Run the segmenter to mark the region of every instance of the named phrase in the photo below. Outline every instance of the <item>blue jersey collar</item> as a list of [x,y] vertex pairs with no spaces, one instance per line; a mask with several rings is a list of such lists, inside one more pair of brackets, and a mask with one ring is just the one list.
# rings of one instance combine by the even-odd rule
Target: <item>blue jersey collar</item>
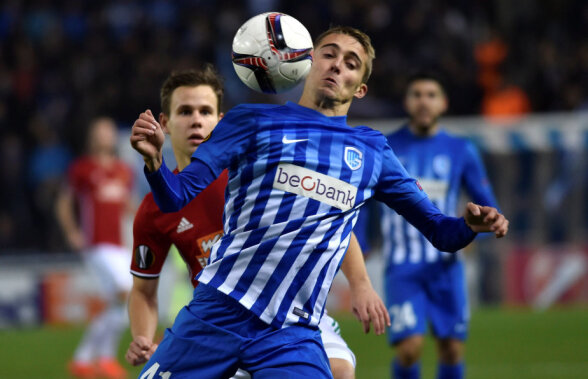
[[329,117],[313,109],[305,107],[290,101],[287,101],[285,105],[290,108],[298,112],[306,114],[313,117],[319,117],[324,118],[328,120],[332,123],[337,124],[343,126],[347,126],[347,116],[333,116]]

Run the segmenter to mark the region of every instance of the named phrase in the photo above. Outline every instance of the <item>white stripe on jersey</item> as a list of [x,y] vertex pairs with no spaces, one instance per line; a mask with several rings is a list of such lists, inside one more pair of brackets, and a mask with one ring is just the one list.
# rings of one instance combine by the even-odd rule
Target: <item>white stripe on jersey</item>
[[430,242],[423,237],[424,243],[426,262],[431,263],[437,261],[439,252]]
[[419,263],[422,259],[422,254],[421,235],[419,231],[415,227],[408,223],[404,221],[403,223],[406,230],[404,238],[409,247],[410,251],[409,261],[412,263]]
[[[321,313],[323,307],[322,304],[326,303],[326,299],[333,279],[337,272],[338,265],[346,251],[346,248],[348,245],[352,234],[348,234],[347,238],[341,244],[336,252],[334,257],[331,261],[327,272],[325,277],[328,278],[329,288],[325,291],[320,292],[314,307],[313,314],[313,318],[317,318]],[[333,239],[329,244],[334,247]],[[321,287],[325,288],[324,282]],[[350,217],[346,217],[347,220]],[[316,321],[319,322],[318,318]],[[342,228],[344,225],[342,223]],[[337,236],[340,238],[340,235]]]
[[[325,277],[325,281],[330,285],[335,274],[339,262],[348,245],[342,245],[346,247],[341,253],[341,248],[332,255],[325,252],[331,251],[339,245],[341,236],[345,223],[342,223],[334,235],[329,241],[327,251],[320,254],[321,256],[303,285],[292,301],[286,317],[286,323],[290,322],[295,323],[299,321],[300,317],[293,314],[292,310],[296,307],[301,309],[312,294],[317,284],[318,276],[326,263],[330,260],[330,264]],[[312,250],[300,252],[294,262],[282,280],[263,313],[261,314],[260,319],[268,323],[273,322],[273,316],[277,314],[283,300],[283,295],[287,292],[299,270],[309,258],[310,254],[317,254]],[[321,242],[324,236],[332,226],[333,219],[323,219],[307,241],[307,244],[311,244]],[[316,325],[319,321],[320,311],[322,308],[328,291],[324,289],[315,303],[314,313],[311,319],[311,323]],[[312,223],[318,220],[317,216],[307,217]],[[318,309],[319,313],[315,313]],[[349,216],[345,218],[348,220]]]
[[[394,231],[394,241],[397,241],[394,251],[393,261],[397,264],[402,263],[406,260],[407,251],[405,243],[397,243],[404,240],[402,237],[403,233],[403,227],[404,223],[402,217],[395,213],[389,212],[386,210],[384,210],[384,215],[385,214],[387,219],[390,220],[393,225]],[[388,249],[391,249],[391,246],[388,246]],[[383,232],[388,233],[386,230]]]
[[[251,259],[255,256],[258,246],[254,246],[240,250],[234,250],[233,254],[239,254],[239,255],[231,271],[231,275],[227,276],[224,283],[218,287],[220,291],[227,294],[233,291],[247,268]],[[248,291],[239,302],[250,308],[261,294],[251,289],[263,288],[267,278],[274,272],[263,270],[269,266],[264,265],[259,270]],[[273,248],[266,256],[265,264],[272,262],[276,265],[280,262],[297,233],[283,234]],[[269,235],[273,237],[284,229],[288,223],[284,222],[268,231],[265,236],[269,238]],[[231,245],[241,246],[246,240],[235,239]]]

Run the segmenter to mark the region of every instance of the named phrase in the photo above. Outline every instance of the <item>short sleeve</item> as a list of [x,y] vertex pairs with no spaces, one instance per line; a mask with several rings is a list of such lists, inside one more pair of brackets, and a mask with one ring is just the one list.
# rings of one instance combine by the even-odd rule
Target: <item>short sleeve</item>
[[158,278],[168,253],[171,246],[171,242],[163,232],[156,226],[154,221],[156,217],[153,212],[149,212],[149,195],[147,195],[136,213],[133,224],[133,258],[131,262],[131,273],[136,276],[146,278]]

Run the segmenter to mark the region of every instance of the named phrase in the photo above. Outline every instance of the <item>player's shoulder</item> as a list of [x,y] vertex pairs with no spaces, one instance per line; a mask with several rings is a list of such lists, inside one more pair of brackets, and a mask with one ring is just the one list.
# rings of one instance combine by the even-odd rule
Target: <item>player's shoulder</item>
[[361,125],[360,126],[356,126],[351,129],[355,132],[358,137],[369,139],[376,143],[386,144],[386,137],[379,131],[367,126]]
[[438,138],[444,142],[452,145],[457,148],[467,149],[474,148],[474,145],[470,138],[466,136],[457,134],[450,132],[443,128],[438,132]]
[[146,194],[138,208],[135,217],[135,224],[139,221],[143,222],[147,220],[153,220],[157,215],[162,214],[156,203],[154,199],[153,193],[149,192],[150,193]]
[[78,157],[72,161],[69,167],[70,171],[82,170],[86,169],[91,166],[93,165],[93,161],[88,156],[84,155],[79,157]]
[[408,127],[408,125],[402,125],[394,130],[385,134],[386,139],[389,141],[411,137],[412,135]]
[[219,125],[228,123],[231,124],[235,123],[242,124],[255,124],[261,120],[272,117],[276,113],[273,111],[281,106],[273,104],[253,104],[245,103],[237,105],[229,110],[221,120]]
[[77,158],[73,160],[70,164],[68,168],[68,174],[71,180],[83,180],[88,177],[90,173],[94,171],[95,165],[92,159],[85,155]]
[[273,111],[283,106],[274,104],[261,104],[246,103],[242,104],[234,106],[236,107],[231,108],[230,113],[243,113],[258,114],[262,115],[269,111]]

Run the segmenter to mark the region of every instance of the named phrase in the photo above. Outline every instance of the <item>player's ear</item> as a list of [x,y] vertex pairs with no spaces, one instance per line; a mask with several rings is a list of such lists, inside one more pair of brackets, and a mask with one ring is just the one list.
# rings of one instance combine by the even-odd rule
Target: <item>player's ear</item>
[[218,117],[219,121],[224,117],[224,113],[222,112],[220,112]]
[[449,106],[449,101],[448,97],[444,94],[443,93],[443,98],[442,113],[444,114],[447,110]]
[[164,133],[169,134],[169,131],[167,127],[168,118],[169,117],[162,112],[159,115],[159,122],[161,126]]
[[367,84],[363,83],[361,83],[354,93],[354,97],[360,99],[362,98],[367,94],[368,90]]

